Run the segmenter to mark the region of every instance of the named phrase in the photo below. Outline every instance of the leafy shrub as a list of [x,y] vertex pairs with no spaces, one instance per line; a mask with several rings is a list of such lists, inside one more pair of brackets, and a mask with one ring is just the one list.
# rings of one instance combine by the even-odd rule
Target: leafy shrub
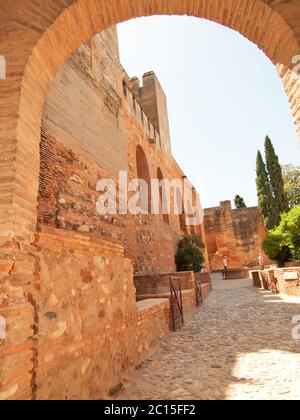
[[201,271],[203,262],[205,261],[204,254],[205,245],[198,237],[194,236],[190,236],[186,235],[179,241],[178,246],[178,250],[175,259],[178,272],[188,271],[199,272]]
[[264,241],[263,248],[266,253],[272,260],[277,261],[280,266],[283,266],[285,262],[292,261],[296,261],[300,259],[300,205],[288,212],[282,215],[280,225],[276,228],[268,232],[268,234]]

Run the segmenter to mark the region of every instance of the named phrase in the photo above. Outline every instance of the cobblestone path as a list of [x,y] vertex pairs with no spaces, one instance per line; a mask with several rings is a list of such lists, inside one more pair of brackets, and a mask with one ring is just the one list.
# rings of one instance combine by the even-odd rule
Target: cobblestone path
[[215,289],[201,307],[193,315],[182,330],[169,336],[143,365],[124,384],[124,390],[117,399],[176,399],[180,400],[189,399],[248,399],[300,399],[300,342],[292,339],[292,318],[300,314],[300,298],[279,297],[268,292],[253,289],[246,280],[230,283],[214,281]]

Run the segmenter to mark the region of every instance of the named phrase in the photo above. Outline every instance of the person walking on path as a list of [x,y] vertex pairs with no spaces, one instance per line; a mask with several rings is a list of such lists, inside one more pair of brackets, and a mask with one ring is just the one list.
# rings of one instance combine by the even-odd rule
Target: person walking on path
[[228,260],[226,256],[223,259],[223,268],[224,266],[223,273],[223,280],[227,279],[226,278],[226,276],[228,269]]

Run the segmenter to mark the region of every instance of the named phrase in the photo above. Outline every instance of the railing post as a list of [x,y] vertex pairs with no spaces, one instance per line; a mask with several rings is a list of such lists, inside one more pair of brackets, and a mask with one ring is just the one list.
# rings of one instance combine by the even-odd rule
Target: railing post
[[174,305],[173,301],[175,297],[175,306],[178,307],[180,314],[182,322],[183,325],[184,323],[183,302],[181,285],[180,280],[180,278],[171,277],[170,280],[171,303],[172,316],[173,322],[173,327],[175,332],[176,330],[176,322]]

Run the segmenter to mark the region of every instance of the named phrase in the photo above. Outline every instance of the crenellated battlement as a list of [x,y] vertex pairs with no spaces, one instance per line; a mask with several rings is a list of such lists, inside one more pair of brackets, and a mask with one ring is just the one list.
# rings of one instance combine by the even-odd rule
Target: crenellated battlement
[[[123,81],[123,93],[126,99],[130,109],[133,114],[138,121],[142,126],[144,130],[146,136],[149,140],[150,143],[155,144],[159,148],[161,148],[161,140],[160,136],[158,132],[155,128],[150,119],[147,115],[142,106],[139,99],[127,82],[125,78]],[[138,82],[140,81],[136,78]]]

